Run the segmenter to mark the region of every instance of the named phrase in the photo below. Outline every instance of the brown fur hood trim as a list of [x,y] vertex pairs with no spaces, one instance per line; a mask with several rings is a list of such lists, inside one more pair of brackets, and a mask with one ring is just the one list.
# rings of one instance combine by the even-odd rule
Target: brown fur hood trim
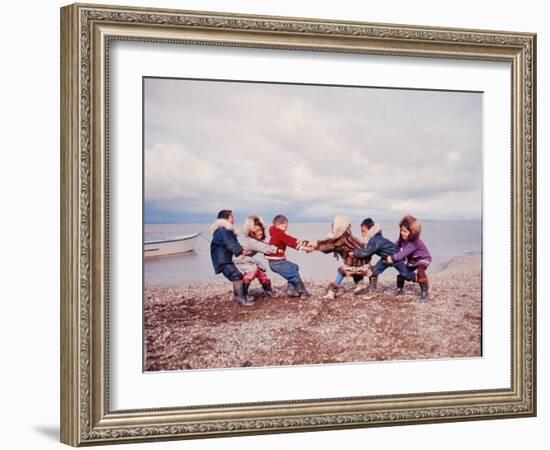
[[363,241],[364,245],[367,245],[369,241],[373,236],[382,231],[382,227],[378,224],[374,224],[363,238]]
[[238,235],[238,230],[236,230],[232,224],[226,219],[218,219],[210,226],[210,230],[211,234],[213,234],[220,228],[225,228],[232,231],[237,235]]
[[419,238],[421,234],[422,229],[421,222],[413,216],[409,215],[405,215],[401,220],[399,224],[400,227],[406,227],[410,232],[410,236],[409,241],[413,241]]
[[266,226],[264,221],[262,217],[258,216],[250,216],[248,217],[247,217],[244,223],[243,228],[244,236],[250,236],[251,231],[253,230],[255,225],[254,224],[256,220],[259,221],[264,229],[264,233],[265,235]]
[[332,231],[326,237],[326,239],[337,239],[343,235],[350,227],[350,221],[348,217],[344,215],[340,214],[336,215],[332,223]]

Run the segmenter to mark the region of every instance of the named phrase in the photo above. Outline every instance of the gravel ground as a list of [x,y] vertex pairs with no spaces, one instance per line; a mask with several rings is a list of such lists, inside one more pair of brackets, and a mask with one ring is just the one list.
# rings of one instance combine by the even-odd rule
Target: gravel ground
[[146,371],[294,365],[391,360],[406,360],[481,356],[481,255],[469,254],[451,261],[440,272],[430,275],[430,300],[425,302],[419,300],[418,284],[406,283],[405,296],[394,296],[395,285],[389,280],[380,280],[377,294],[353,295],[354,284],[346,280],[338,297],[333,300],[322,299],[330,279],[306,279],[305,283],[312,297],[306,300],[286,297],[281,279],[273,274],[276,298],[265,299],[255,280],[250,292],[258,298],[253,307],[242,307],[233,302],[230,282],[146,288],[144,295]]

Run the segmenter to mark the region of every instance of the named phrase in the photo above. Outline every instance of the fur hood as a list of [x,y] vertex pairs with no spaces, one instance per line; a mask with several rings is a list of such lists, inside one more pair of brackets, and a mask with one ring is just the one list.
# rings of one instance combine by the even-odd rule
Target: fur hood
[[326,237],[326,239],[337,239],[343,235],[351,226],[349,218],[344,215],[340,214],[336,215],[332,223],[332,231]]
[[235,235],[238,235],[238,232],[230,222],[226,219],[217,219],[210,227],[210,233],[213,234],[220,228],[222,228],[222,227],[235,233]]
[[374,224],[363,238],[364,245],[367,245],[371,238],[383,230],[379,224]]
[[406,227],[410,232],[409,241],[413,241],[418,239],[421,235],[422,227],[420,221],[414,217],[410,215],[405,215],[401,220],[399,224],[400,227]]
[[244,223],[243,228],[244,236],[248,237],[253,229],[255,225],[255,221],[259,221],[262,226],[264,230],[264,235],[266,230],[266,226],[264,221],[262,217],[258,216],[251,216],[247,217]]

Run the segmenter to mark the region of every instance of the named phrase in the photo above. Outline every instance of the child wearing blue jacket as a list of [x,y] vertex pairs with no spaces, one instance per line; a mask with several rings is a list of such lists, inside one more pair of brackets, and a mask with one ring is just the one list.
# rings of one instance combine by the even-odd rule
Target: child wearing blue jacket
[[233,287],[234,297],[237,303],[243,306],[252,306],[255,302],[246,296],[243,284],[243,274],[238,270],[233,261],[233,256],[247,255],[251,254],[241,246],[237,239],[237,231],[234,227],[234,218],[231,210],[223,210],[218,213],[217,219],[210,228],[213,237],[211,242],[210,249],[212,263],[216,274],[222,273],[226,279],[232,282]]
[[[379,275],[393,264],[388,263],[387,258],[399,252],[399,249],[396,244],[383,236],[381,228],[379,224],[375,224],[371,218],[366,218],[361,224],[361,232],[364,238],[365,247],[361,249],[356,249],[352,252],[350,252],[350,256],[354,255],[358,258],[370,262],[373,255],[379,256],[380,260],[374,265],[372,274],[369,278],[369,288],[374,291],[377,287],[377,280]],[[410,272],[406,267],[404,262],[399,262],[392,265],[397,271],[408,279],[410,276]]]

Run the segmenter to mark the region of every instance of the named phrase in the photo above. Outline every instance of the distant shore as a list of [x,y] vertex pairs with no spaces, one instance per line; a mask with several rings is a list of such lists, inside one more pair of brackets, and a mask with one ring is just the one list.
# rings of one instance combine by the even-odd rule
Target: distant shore
[[273,366],[394,360],[407,360],[481,356],[481,255],[472,253],[453,259],[435,273],[430,273],[430,299],[425,302],[420,301],[418,284],[406,283],[404,295],[395,297],[395,277],[381,278],[375,294],[353,295],[354,284],[347,280],[335,300],[322,299],[331,278],[305,278],[305,284],[312,296],[306,300],[290,298],[284,292],[285,281],[276,275],[270,273],[277,298],[265,299],[256,280],[251,287],[251,294],[257,298],[256,305],[246,308],[233,302],[230,282],[197,283],[181,285],[145,287],[144,297],[146,371]]

